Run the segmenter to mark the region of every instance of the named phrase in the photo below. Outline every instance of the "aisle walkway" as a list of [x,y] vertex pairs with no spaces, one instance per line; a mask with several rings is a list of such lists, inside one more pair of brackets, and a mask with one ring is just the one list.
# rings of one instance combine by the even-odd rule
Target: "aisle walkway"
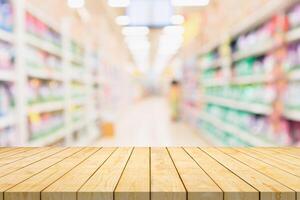
[[170,116],[167,102],[162,98],[149,98],[140,102],[123,112],[118,118],[116,125],[116,135],[112,138],[102,138],[96,145],[103,146],[172,146],[208,146],[206,140],[202,138],[200,133],[197,132],[185,124],[183,123],[174,123],[170,121]]

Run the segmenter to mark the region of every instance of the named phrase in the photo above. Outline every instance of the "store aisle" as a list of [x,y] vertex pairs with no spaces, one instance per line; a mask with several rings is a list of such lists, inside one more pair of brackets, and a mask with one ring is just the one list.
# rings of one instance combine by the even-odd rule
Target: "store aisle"
[[112,138],[103,138],[95,144],[98,146],[208,146],[209,144],[205,139],[200,136],[202,135],[183,123],[173,123],[170,119],[170,114],[168,105],[164,98],[148,98],[123,111],[116,121],[116,135]]

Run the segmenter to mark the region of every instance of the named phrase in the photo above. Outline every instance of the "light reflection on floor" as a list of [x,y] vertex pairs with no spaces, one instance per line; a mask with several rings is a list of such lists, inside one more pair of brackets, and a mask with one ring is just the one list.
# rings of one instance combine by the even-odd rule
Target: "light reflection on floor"
[[142,101],[122,112],[116,121],[116,132],[114,137],[99,139],[101,140],[95,144],[98,146],[108,147],[117,146],[129,146],[146,147],[150,146],[154,147],[159,146],[209,146],[207,140],[202,137],[200,133],[183,123],[173,123],[170,119],[170,114],[168,105],[164,98],[150,98]]

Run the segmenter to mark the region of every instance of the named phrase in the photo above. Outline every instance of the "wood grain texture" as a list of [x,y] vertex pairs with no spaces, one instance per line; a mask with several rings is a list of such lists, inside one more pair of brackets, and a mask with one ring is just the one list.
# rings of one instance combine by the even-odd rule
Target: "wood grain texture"
[[209,154],[212,157],[227,168],[232,171],[237,175],[255,188],[260,192],[260,200],[271,200],[275,199],[280,200],[295,200],[296,196],[295,192],[287,187],[257,171],[238,161],[227,155],[215,148],[202,148],[202,150]]
[[8,149],[8,152],[6,148],[6,150],[3,151],[5,152],[0,152],[0,158],[7,158],[11,156],[19,154],[19,153],[31,150],[32,148],[23,147],[21,148],[12,148]]
[[220,164],[198,148],[184,148],[195,160],[199,165],[215,182],[222,190],[224,193],[224,200],[237,200],[241,199],[246,200],[259,200],[259,195],[258,191],[234,174],[229,170]]
[[166,148],[151,148],[151,200],[185,200],[187,195],[185,188],[181,180],[171,159]]
[[17,148],[2,147],[0,147],[0,156],[3,152],[4,153],[8,151],[11,151]]
[[67,158],[53,165],[40,173],[33,176],[5,192],[5,198],[8,200],[12,200],[16,199],[21,200],[40,200],[41,195],[41,191],[43,190],[52,183],[61,177],[76,166],[86,159],[94,153],[100,149],[97,148],[84,148]]
[[78,191],[85,182],[94,174],[96,170],[100,168],[103,164],[117,148],[102,148],[79,165],[66,174],[58,180],[46,188],[42,193],[42,200],[76,200]]
[[229,155],[252,168],[266,175],[275,180],[288,187],[297,192],[297,200],[300,200],[300,177],[295,176],[289,173],[274,167],[268,164],[247,155],[232,148],[223,148],[220,150]]
[[81,188],[78,193],[78,200],[113,200],[114,192],[119,180],[133,149],[134,148],[120,148],[115,151],[111,156],[95,173]]
[[188,193],[188,200],[223,200],[223,195],[222,191],[214,182],[198,165],[182,148],[168,148],[173,161],[186,188]]
[[178,148],[96,148],[89,147],[81,148],[62,148],[49,147],[45,148],[0,148],[0,175],[0,200],[140,200],[278,200],[300,200],[300,165],[299,148]]
[[300,149],[294,148],[282,148],[274,147],[270,147],[266,149],[270,150],[274,152],[277,152],[281,154],[292,156],[292,157],[300,159]]
[[287,155],[283,153],[282,152],[277,150],[277,151],[273,149],[265,148],[254,148],[256,149],[251,148],[254,150],[262,153],[268,156],[276,159],[281,160],[285,162],[297,165],[299,165],[300,159],[300,157],[296,157],[289,155]]
[[292,156],[298,158],[300,158],[300,148],[271,148],[269,149],[276,150],[278,152],[284,153],[284,154]]
[[122,175],[115,191],[115,200],[150,200],[150,148],[135,148],[133,151],[131,156]]
[[21,160],[27,157],[30,157],[41,152],[49,150],[51,148],[47,148],[47,147],[45,148],[34,148],[27,151],[26,151],[12,155],[8,157],[2,158],[0,158],[0,166],[1,166],[18,161],[19,160]]
[[274,157],[266,155],[264,153],[257,151],[256,151],[253,149],[238,148],[238,150],[247,154],[257,159],[267,163],[273,166],[286,171],[300,177],[300,165],[298,164],[294,164],[287,162],[284,161]]
[[39,153],[33,156],[29,157],[26,158],[13,163],[8,164],[0,167],[0,177],[7,175],[11,173],[29,165],[35,162],[37,162],[43,159],[53,155],[60,151],[65,150],[61,148],[52,148],[48,150],[49,151]]
[[[1,195],[3,198],[3,193],[18,184],[31,177],[36,174],[37,174],[46,169],[50,167],[60,161],[70,156],[80,150],[76,148],[71,148],[73,149],[66,149],[38,162],[34,163],[19,170],[9,174],[0,178],[0,197]],[[5,199],[7,199],[6,196]]]

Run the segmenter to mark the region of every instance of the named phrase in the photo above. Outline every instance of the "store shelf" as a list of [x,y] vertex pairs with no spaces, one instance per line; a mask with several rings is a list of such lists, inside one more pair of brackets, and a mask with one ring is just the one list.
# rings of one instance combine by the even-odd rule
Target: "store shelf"
[[222,106],[233,109],[244,111],[256,114],[266,115],[270,115],[272,112],[272,107],[270,106],[253,103],[237,101],[238,100],[234,100],[222,98],[209,96],[205,96],[204,99],[206,102]]
[[243,85],[261,83],[268,83],[273,81],[273,78],[269,76],[265,75],[255,75],[251,76],[247,76],[235,77],[230,80],[224,81],[226,80],[213,80],[215,79],[208,80],[204,80],[202,83],[203,86],[210,87],[220,86],[231,85]]
[[101,114],[100,116],[99,112],[95,112],[93,116],[90,116],[90,123],[92,123],[96,122],[101,119]]
[[220,86],[229,85],[230,82],[228,80],[216,79],[218,80],[212,79],[210,80],[206,80],[202,81],[202,82],[201,84],[206,87],[213,87]]
[[61,110],[65,109],[64,108],[64,102],[62,101],[56,101],[58,102],[54,102],[40,103],[35,105],[29,106],[28,111],[30,113],[36,113],[51,112]]
[[273,49],[275,49],[277,45],[276,45],[274,41],[268,41],[270,42],[266,42],[260,45],[258,45],[248,50],[246,50],[239,52],[233,54],[233,61],[235,61],[236,62],[246,58],[260,56],[265,54]]
[[272,82],[272,77],[265,75],[250,75],[252,76],[248,76],[234,77],[232,80],[232,84],[237,85],[255,84],[258,83],[265,83]]
[[84,97],[75,97],[77,98],[73,98],[72,101],[71,99],[72,105],[79,106],[83,106],[86,102],[86,98]]
[[10,43],[14,43],[14,33],[12,32],[10,32],[0,29],[0,40]]
[[222,59],[218,59],[213,62],[209,64],[205,65],[202,67],[201,68],[202,70],[215,69],[221,68],[223,64],[225,61]]
[[30,76],[30,77],[39,79],[48,80],[63,81],[63,75],[62,73],[54,72],[48,72],[39,70],[29,69],[27,71],[28,76]]
[[64,138],[65,138],[66,134],[65,132],[65,128],[64,127],[60,129],[56,131],[55,131],[52,133],[48,134],[45,136],[36,140],[30,142],[28,146],[37,147],[41,147],[50,145]]
[[57,47],[49,42],[46,41],[38,38],[31,35],[27,35],[27,44],[39,49],[43,51],[45,51],[53,55],[60,57],[62,56],[62,51]]
[[55,20],[41,9],[35,4],[31,3],[26,3],[25,6],[25,10],[29,13],[45,23],[46,24],[52,28],[57,31],[60,30],[61,30],[61,25],[60,20]]
[[[284,0],[282,1],[272,1],[261,4],[261,8],[256,10],[253,14],[246,17],[232,28],[226,37],[218,37],[211,40],[213,43],[203,49],[200,54],[196,53],[193,58],[203,58],[210,59],[224,49],[228,49],[227,54],[224,53],[221,58],[232,57],[231,65],[223,68],[218,71],[208,71],[196,79],[202,78],[203,80],[196,89],[192,88],[183,89],[186,94],[192,94],[198,91],[202,92],[199,98],[190,102],[195,103],[204,101],[203,110],[215,109],[220,108],[220,119],[215,119],[211,116],[204,116],[220,131],[213,132],[214,128],[209,126],[209,123],[202,123],[207,126],[207,130],[212,129],[212,133],[232,133],[237,136],[237,140],[228,141],[233,143],[238,142],[240,138],[246,142],[255,141],[256,133],[265,129],[272,129],[272,127],[286,125],[288,128],[261,135],[264,139],[258,139],[252,145],[266,145],[279,142],[280,137],[284,137],[288,129],[292,135],[299,133],[300,112],[292,109],[276,115],[272,103],[260,103],[263,99],[247,97],[237,97],[234,99],[244,99],[243,101],[230,99],[230,94],[225,99],[221,93],[236,92],[237,94],[241,91],[246,90],[250,93],[256,94],[272,89],[276,98],[280,104],[286,104],[286,94],[291,95],[291,100],[297,98],[299,88],[300,77],[299,62],[295,56],[298,55],[300,36],[300,27],[295,28],[287,31],[288,22],[291,25],[299,23],[296,17],[299,12],[299,1],[293,0]],[[248,117],[253,122],[253,126],[263,124],[266,128],[259,127],[257,131],[252,130],[254,129],[244,130],[237,125],[233,126],[222,121],[226,121],[226,116],[238,117],[239,111],[245,111],[245,119]],[[189,75],[186,82],[192,82],[196,80],[191,74],[198,70],[198,66],[183,66],[185,74]],[[289,145],[300,142],[294,137],[289,138],[281,144]],[[294,71],[287,73],[283,72],[287,64],[293,64]],[[287,20],[287,24],[275,22],[279,15]],[[250,74],[245,76],[238,76],[239,72]],[[231,112],[227,113],[225,108],[229,108]],[[254,135],[247,134],[247,132],[255,132]],[[274,32],[274,28],[283,32]],[[277,120],[268,120],[271,116]],[[204,80],[205,76],[213,78]],[[226,76],[226,81],[220,79]],[[276,66],[274,67],[272,62],[276,62]],[[184,86],[190,84],[182,82]],[[217,59],[213,64],[220,62]],[[213,96],[205,96],[205,94],[210,94]],[[237,47],[240,51],[236,52]],[[261,71],[261,75],[257,70]],[[274,135],[274,139],[270,138]],[[204,103],[211,103],[212,105]]]
[[5,70],[0,70],[0,81],[14,82],[15,80],[16,75],[15,74],[13,71]]
[[297,70],[288,74],[288,80],[291,81],[300,81],[300,70]]
[[85,120],[81,120],[76,123],[74,124],[73,122],[72,128],[72,132],[78,131],[86,127],[87,125],[86,121]]
[[73,63],[78,64],[82,66],[84,65],[84,61],[82,57],[78,56],[72,56],[71,61]]
[[200,115],[200,119],[210,123],[216,127],[219,128],[223,129],[222,130],[232,134],[238,138],[246,142],[251,144],[253,146],[276,146],[276,144],[274,144],[256,136],[240,128],[223,121],[206,113],[201,113]]
[[9,127],[15,124],[16,121],[15,120],[14,116],[10,114],[11,115],[5,116],[0,117],[0,129],[4,128]]
[[96,84],[100,85],[101,83],[101,78],[98,76],[96,76],[92,78],[94,84]]
[[73,74],[71,78],[71,81],[74,82],[81,83],[79,84],[85,85],[86,84],[85,79],[84,77],[79,75]]
[[[56,20],[45,12],[43,7],[36,5],[32,2],[27,2],[23,0],[16,4],[15,0],[1,3],[6,9],[1,12],[7,21],[3,21],[2,27],[7,27],[13,24],[15,32],[8,32],[0,28],[0,40],[3,53],[1,60],[4,64],[0,71],[0,83],[2,91],[5,95],[4,99],[0,97],[5,103],[1,106],[6,109],[6,102],[15,102],[18,109],[14,111],[16,116],[6,116],[0,117],[0,129],[13,125],[17,129],[8,130],[21,138],[19,143],[23,145],[42,146],[47,145],[71,134],[72,118],[72,114],[69,109],[76,106],[82,108],[82,115],[87,117],[83,119],[91,124],[96,123],[99,115],[99,110],[94,109],[92,101],[96,92],[101,95],[99,87],[94,91],[92,87],[94,82],[100,84],[101,70],[99,66],[103,66],[104,60],[99,59],[100,50],[98,45],[85,45],[87,41],[83,38],[78,38],[75,32],[65,27],[72,27],[73,20]],[[32,124],[28,123],[28,119],[36,114],[40,116],[56,114],[64,117],[56,118],[66,126],[61,130],[48,134],[51,130],[40,133],[31,133],[30,129]],[[0,143],[10,146],[15,144],[11,139],[4,134],[0,135]],[[34,100],[34,96],[44,92],[49,94],[50,98],[42,98]],[[72,43],[81,44],[74,48]],[[13,68],[6,69],[9,63]],[[82,126],[79,121],[74,125]],[[90,108],[86,101],[91,101]],[[28,95],[20,95],[20,92],[26,93]],[[44,121],[37,122],[42,126]],[[10,21],[12,16],[16,22]],[[87,128],[87,136],[91,134]],[[72,141],[67,137],[66,142]],[[95,119],[91,120],[91,116],[95,116]],[[1,133],[8,132],[4,129]],[[12,5],[5,5],[10,2]],[[30,142],[30,138],[35,140]],[[13,96],[8,93],[16,94]],[[60,94],[63,96],[55,97]]]
[[286,37],[286,41],[289,43],[292,43],[300,40],[300,28],[296,28],[296,29],[291,30],[287,33]]
[[285,110],[283,114],[284,117],[290,120],[297,121],[299,121],[300,123],[300,111],[298,110]]

